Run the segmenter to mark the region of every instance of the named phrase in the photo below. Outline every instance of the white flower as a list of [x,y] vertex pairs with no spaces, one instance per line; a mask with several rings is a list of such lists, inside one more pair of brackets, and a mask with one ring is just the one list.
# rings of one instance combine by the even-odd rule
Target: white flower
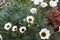
[[57,2],[59,2],[59,0],[54,0]]
[[49,5],[45,2],[41,2],[41,7],[43,7],[43,8]]
[[0,33],[0,40],[2,40],[2,35]]
[[12,31],[17,31],[17,26],[13,26],[12,29]]
[[31,8],[30,11],[32,13],[36,13],[37,11],[37,9],[35,8]]
[[43,30],[42,28],[40,32],[39,33],[39,34],[42,40],[43,39],[49,39],[50,33],[50,31],[45,28]]
[[57,2],[53,1],[51,1],[49,2],[51,7],[56,7],[57,6]]
[[11,23],[6,23],[4,27],[4,29],[9,30],[11,27]]
[[40,2],[42,2],[42,0],[34,0],[34,4],[36,5],[39,5]]
[[26,31],[26,27],[23,26],[19,28],[19,30],[22,34],[23,33]]
[[28,23],[33,23],[34,21],[34,17],[32,16],[28,16],[27,15],[26,20]]

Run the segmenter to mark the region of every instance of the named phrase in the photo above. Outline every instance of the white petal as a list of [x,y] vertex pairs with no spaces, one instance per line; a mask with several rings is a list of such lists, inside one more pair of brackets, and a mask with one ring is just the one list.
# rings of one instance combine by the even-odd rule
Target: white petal
[[38,1],[34,1],[34,5],[39,5],[39,2]]
[[59,2],[59,0],[55,0],[55,2]]
[[50,33],[47,33],[46,39],[49,39],[50,35]]
[[51,1],[49,2],[51,7],[56,7],[57,6],[57,2],[53,1]]
[[0,33],[0,36],[1,40],[2,40],[2,35]]
[[46,37],[42,37],[41,35],[41,39],[46,39]]

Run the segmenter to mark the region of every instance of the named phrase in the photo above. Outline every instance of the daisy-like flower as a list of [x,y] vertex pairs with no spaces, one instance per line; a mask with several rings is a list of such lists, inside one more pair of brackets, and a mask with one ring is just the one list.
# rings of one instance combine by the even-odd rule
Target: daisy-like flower
[[45,8],[45,7],[49,5],[45,2],[41,2],[41,7]]
[[11,27],[11,23],[6,23],[4,27],[4,29],[9,30]]
[[28,23],[33,23],[34,21],[34,17],[32,16],[28,16],[27,15],[26,20]]
[[0,33],[0,40],[2,40],[2,35]]
[[17,26],[13,26],[12,29],[12,31],[17,31]]
[[54,0],[57,2],[59,2],[59,0]]
[[23,26],[19,28],[19,30],[22,34],[23,33],[26,31],[26,27],[24,26]]
[[30,11],[32,13],[36,13],[37,11],[37,9],[35,8],[31,8]]
[[45,28],[43,30],[42,28],[40,32],[39,33],[39,34],[42,40],[43,39],[49,39],[50,33],[50,31]]
[[50,1],[49,3],[51,7],[56,7],[57,6],[57,2],[55,1]]

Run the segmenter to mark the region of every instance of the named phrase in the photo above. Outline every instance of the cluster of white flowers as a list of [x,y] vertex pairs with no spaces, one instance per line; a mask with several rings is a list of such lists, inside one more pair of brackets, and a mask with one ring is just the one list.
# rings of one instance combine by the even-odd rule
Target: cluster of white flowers
[[[13,26],[13,28],[11,23],[6,23],[4,27],[5,30],[10,30],[11,27],[12,29],[12,31],[17,31],[17,26]],[[33,23],[34,21],[34,17],[32,16],[28,16],[24,19],[22,20],[25,21],[28,23]],[[19,28],[19,30],[22,34],[23,33],[26,31],[26,27],[24,26],[23,26]]]
[[[50,31],[48,29],[44,28],[40,30],[42,31],[39,32],[39,34],[42,40],[43,39],[49,39],[50,33]],[[34,21],[34,17],[32,16],[28,16],[27,15],[26,20],[28,23],[33,23]],[[20,32],[23,33],[27,30],[25,26],[21,26],[19,29]],[[6,23],[4,28],[7,30],[9,30],[11,27],[11,23]],[[12,31],[17,31],[17,26],[13,26],[12,29]],[[25,19],[24,20],[25,22]],[[30,25],[29,24],[29,26],[30,26]],[[39,26],[39,25],[38,24],[38,26]]]
[[17,31],[17,26],[13,26],[13,28],[11,24],[12,23],[6,23],[4,27],[5,30],[8,30],[12,27],[12,31]]
[[[6,23],[4,27],[5,30],[10,30],[11,27],[12,29],[12,31],[17,31],[17,26],[13,26],[13,28],[11,23]],[[26,22],[31,23],[35,22],[34,21],[34,17],[32,16],[28,16],[24,19],[22,20],[25,21],[26,19]],[[20,27],[19,29],[21,33],[24,33],[26,31],[26,27],[22,26],[24,27]]]
[[[41,29],[41,31],[39,33],[39,34],[42,40],[43,39],[49,39],[50,35],[51,34],[49,30],[45,28]],[[28,23],[33,23],[34,21],[34,17],[32,16],[28,16],[27,15],[26,20]],[[21,33],[24,33],[26,31],[26,27],[22,26],[24,27],[20,27],[19,29]],[[30,26],[29,24],[28,26]],[[38,24],[37,26],[39,26]],[[25,19],[24,20],[25,22]]]
[[[50,33],[50,31],[45,28],[43,30],[42,28],[40,32],[39,33],[39,34],[42,40],[43,39],[49,39]],[[23,33],[27,30],[25,26],[21,26],[19,29],[20,32]],[[7,30],[9,30],[11,27],[11,23],[6,23],[4,28]],[[27,19],[28,24],[29,22],[29,20],[34,20],[33,19],[33,17],[32,16],[28,16]],[[12,29],[12,31],[17,31],[17,26],[13,26]],[[2,36],[0,35],[1,40],[2,40]],[[29,19],[29,18],[30,18],[31,19]],[[31,22],[30,21],[30,23],[31,23]]]
[[[34,5],[39,5],[44,8],[48,6],[49,5],[45,2],[43,1],[45,0],[31,0],[29,1],[33,1]],[[56,1],[50,0],[49,3],[50,6],[52,7],[56,7],[58,2],[60,1],[58,0],[54,0]]]
[[[12,23],[6,23],[4,27],[5,30],[8,30],[12,27],[12,31],[17,31],[17,26],[13,26],[13,28],[11,24]],[[23,33],[26,31],[26,27],[23,26],[19,28],[19,30],[22,34]]]

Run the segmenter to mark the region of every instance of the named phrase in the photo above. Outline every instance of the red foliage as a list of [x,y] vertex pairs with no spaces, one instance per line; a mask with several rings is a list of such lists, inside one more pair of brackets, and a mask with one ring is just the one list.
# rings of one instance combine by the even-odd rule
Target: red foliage
[[51,10],[47,17],[48,22],[49,20],[48,24],[53,26],[54,28],[55,26],[54,31],[56,27],[57,28],[60,24],[60,14],[58,14],[58,10],[54,8],[54,9]]

